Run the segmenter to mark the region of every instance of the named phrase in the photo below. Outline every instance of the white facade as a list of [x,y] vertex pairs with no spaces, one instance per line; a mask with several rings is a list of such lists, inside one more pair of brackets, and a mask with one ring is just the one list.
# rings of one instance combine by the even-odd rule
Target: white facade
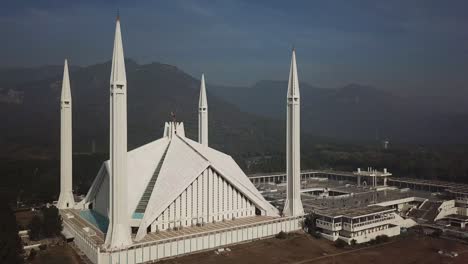
[[199,117],[198,132],[199,130],[198,137],[199,143],[203,145],[208,146],[208,108],[206,92],[204,74],[202,74],[201,81],[200,89],[199,104],[199,110],[198,108]]
[[[255,239],[273,236],[282,231],[288,232],[301,229],[303,211],[300,199],[299,172],[299,95],[294,51],[291,68],[288,98],[288,145],[292,148],[288,153],[288,172],[291,188],[288,192],[289,209],[286,217],[280,217],[279,211],[266,200],[231,157],[208,146],[208,109],[204,76],[201,81],[199,104],[199,143],[186,138],[183,123],[173,122],[165,123],[163,137],[133,150],[127,152],[127,84],[120,26],[121,21],[117,18],[110,82],[110,159],[103,163],[85,198],[73,209],[60,210],[64,221],[64,230],[75,236],[75,243],[93,263],[140,263]],[[70,143],[69,150],[71,155],[71,119],[70,115]]]
[[109,227],[106,238],[106,245],[110,248],[123,248],[132,244],[131,233],[128,216],[127,193],[127,109],[127,83],[120,25],[119,17],[116,22],[116,26],[110,83],[110,164],[110,176],[109,223]]
[[[202,145],[185,137],[182,123],[170,123],[166,125],[165,137],[133,150],[128,153],[128,163],[127,174],[133,179],[132,184],[127,184],[128,202],[128,208],[126,216],[132,227],[139,227],[136,236],[137,241],[145,237],[148,232],[160,231],[182,226],[190,226],[258,215],[279,216],[278,210],[266,201],[231,157],[213,149]],[[100,214],[107,217],[107,213],[109,209],[109,163],[107,160],[101,168],[86,197],[84,203]]]
[[[94,240],[95,235],[89,233],[73,225],[72,221],[64,217],[64,229],[68,230],[74,237],[74,241],[78,248],[95,264],[131,264],[151,262],[181,255],[199,252],[209,249],[227,246],[259,239],[272,237],[282,231],[287,232],[295,231],[301,229],[301,224],[302,218],[298,217],[280,217],[242,225],[219,229],[210,230],[202,232],[189,232],[183,236],[176,235],[166,238],[152,241],[138,242],[127,248],[118,250],[110,251],[102,250],[100,246]],[[174,231],[170,233],[181,233],[184,231]]]
[[60,161],[60,194],[57,206],[60,209],[73,208],[75,204],[74,197],[72,191],[72,101],[70,88],[70,84],[67,59],[65,60],[60,104],[61,104],[61,108],[60,112],[61,116],[61,128]]
[[295,49],[293,49],[290,69],[287,98],[287,126],[286,159],[287,163],[286,167],[287,181],[287,195],[283,212],[287,216],[299,216],[304,214],[301,198],[300,185],[301,178],[300,177],[300,96],[296,60]]
[[323,237],[333,241],[339,239],[343,240],[349,244],[350,244],[353,239],[357,244],[367,242],[381,235],[385,235],[389,237],[395,236],[400,234],[400,224],[401,217],[395,213],[395,209],[376,206],[368,207],[369,210],[363,209],[339,209],[335,211],[339,212],[340,210],[344,213],[315,212],[318,216],[316,222],[316,226]]

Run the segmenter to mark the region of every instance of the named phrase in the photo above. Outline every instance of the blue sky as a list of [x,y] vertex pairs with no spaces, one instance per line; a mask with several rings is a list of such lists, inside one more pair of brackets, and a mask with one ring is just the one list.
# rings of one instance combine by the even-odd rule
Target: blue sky
[[370,85],[404,94],[424,91],[428,94],[441,95],[448,93],[468,95],[468,8],[468,1],[444,1],[372,0],[276,1],[231,0],[203,1],[173,0],[169,1],[67,1],[63,0],[25,1],[2,1],[0,12],[0,67],[17,66],[33,66],[49,64],[61,64],[66,56],[73,65],[87,65],[109,60],[111,56],[115,16],[119,7],[122,20],[122,29],[126,56],[134,59],[141,63],[156,61],[175,65],[196,77],[204,71],[208,82],[227,85],[250,85],[261,79],[287,79],[291,46],[296,46],[301,80],[323,87],[338,87],[350,83],[358,83]]

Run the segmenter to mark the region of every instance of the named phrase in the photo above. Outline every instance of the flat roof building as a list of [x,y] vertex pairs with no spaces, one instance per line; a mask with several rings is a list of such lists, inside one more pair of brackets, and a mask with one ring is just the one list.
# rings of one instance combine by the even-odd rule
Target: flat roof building
[[324,237],[333,241],[339,239],[343,240],[349,244],[351,244],[353,239],[357,244],[367,242],[375,238],[380,235],[385,235],[389,237],[395,236],[400,234],[400,227],[397,223],[397,215],[394,208],[375,206],[368,206],[370,207],[345,209],[336,208],[328,210],[318,210],[314,213],[317,217],[316,224],[319,233]]

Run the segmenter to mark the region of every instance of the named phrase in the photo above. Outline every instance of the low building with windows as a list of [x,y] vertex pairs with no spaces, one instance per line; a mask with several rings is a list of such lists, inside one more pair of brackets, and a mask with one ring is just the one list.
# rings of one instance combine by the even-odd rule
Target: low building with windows
[[341,239],[350,244],[353,239],[357,244],[367,242],[381,235],[385,235],[389,237],[395,236],[400,234],[400,226],[397,224],[400,218],[396,213],[395,209],[393,208],[377,206],[371,206],[369,207],[361,208],[343,209],[337,208],[325,210],[318,210],[314,213],[317,215],[316,224],[318,231],[323,237],[333,241]]

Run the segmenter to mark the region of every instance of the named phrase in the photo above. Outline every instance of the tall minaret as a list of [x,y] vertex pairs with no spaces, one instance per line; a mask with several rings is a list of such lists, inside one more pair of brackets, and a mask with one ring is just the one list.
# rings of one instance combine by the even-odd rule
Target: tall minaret
[[72,104],[67,60],[65,60],[63,78],[61,96],[61,140],[60,153],[61,157],[60,160],[60,194],[58,202],[58,208],[61,209],[73,208],[75,204],[72,189]]
[[206,93],[204,74],[202,74],[201,81],[200,89],[199,104],[199,123],[198,127],[199,131],[198,135],[199,143],[203,145],[208,146],[208,107]]
[[132,244],[131,235],[131,231],[129,223],[129,214],[127,202],[127,121],[127,84],[123,49],[119,17],[117,17],[115,35],[112,65],[110,80],[110,162],[110,176],[109,223],[109,227],[107,231],[105,244],[109,248],[113,249],[124,248]]
[[292,54],[288,87],[287,102],[287,149],[286,151],[287,155],[287,195],[283,212],[287,216],[296,216],[303,215],[304,212],[301,200],[300,185],[300,106],[300,96],[296,62],[295,49],[293,49]]

